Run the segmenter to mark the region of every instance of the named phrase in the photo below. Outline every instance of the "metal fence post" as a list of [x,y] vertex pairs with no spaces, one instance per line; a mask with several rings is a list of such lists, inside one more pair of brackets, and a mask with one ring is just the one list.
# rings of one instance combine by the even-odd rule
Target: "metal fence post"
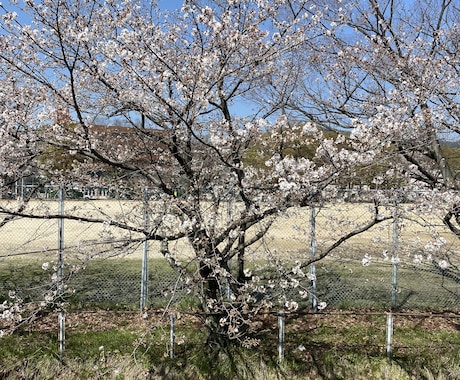
[[[64,248],[63,225],[64,204],[63,195],[63,190],[61,186],[58,191],[59,201],[59,214],[60,218],[58,220],[58,252],[57,275],[57,295],[59,302],[62,302],[63,290],[63,252]],[[59,331],[59,335],[58,339],[59,345],[59,352],[62,354],[65,348],[65,313],[62,307],[58,315]]]
[[397,302],[398,280],[398,261],[397,257],[398,253],[399,226],[398,221],[398,204],[396,203],[394,208],[393,229],[392,253],[392,296],[391,305],[392,309],[397,308]]
[[[145,236],[143,246],[142,264],[141,283],[140,306],[141,313],[145,308],[147,304],[148,294],[148,246],[149,244],[148,239],[146,234]],[[148,207],[148,190],[147,187],[144,191],[144,228],[147,229],[149,224]]]
[[[313,259],[316,253],[316,222],[315,209],[314,205],[310,205],[310,250],[311,258]],[[310,298],[313,312],[317,312],[317,308],[318,304],[317,300],[316,277],[316,267],[314,263],[310,264],[311,286]]]
[[387,359],[391,359],[392,346],[393,326],[393,318],[392,313],[388,313],[387,316],[387,330],[386,349]]
[[282,311],[281,310],[278,314],[279,335],[278,344],[278,358],[280,363],[283,361],[284,357],[284,343],[285,329],[284,312]]
[[170,348],[169,355],[171,359],[174,358],[174,354],[175,336],[175,316],[174,314],[170,314]]

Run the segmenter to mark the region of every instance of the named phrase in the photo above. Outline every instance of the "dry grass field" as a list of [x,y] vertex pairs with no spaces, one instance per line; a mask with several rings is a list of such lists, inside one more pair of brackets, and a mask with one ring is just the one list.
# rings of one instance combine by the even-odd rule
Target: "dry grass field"
[[[460,245],[457,239],[449,233],[437,215],[410,210],[413,205],[402,205],[407,211],[395,226],[392,219],[385,220],[368,230],[347,240],[316,265],[316,295],[330,307],[341,308],[385,308],[391,304],[393,287],[391,257],[395,248],[401,261],[398,267],[398,305],[408,308],[456,310],[460,304],[460,278],[458,271],[460,264]],[[71,286],[76,292],[74,296],[76,302],[102,302],[120,305],[138,305],[142,263],[143,241],[116,251],[114,245],[123,245],[124,239],[141,239],[139,234],[123,232],[110,225],[91,223],[75,220],[64,220],[64,256],[67,264],[84,263],[85,270],[77,271],[73,278]],[[49,279],[52,271],[42,271],[43,262],[56,262],[58,243],[58,219],[16,219],[0,227],[0,278],[11,288],[33,289],[38,284]],[[279,259],[289,266],[296,260],[307,261],[311,258],[310,246],[312,219],[312,209],[291,209],[276,219],[264,238],[247,250],[246,264],[256,272],[271,275],[280,267]],[[338,203],[314,210],[315,221],[316,255],[321,254],[341,237],[367,225],[374,218],[372,205],[363,203]],[[121,219],[133,225],[143,225],[142,203],[137,202],[98,201],[65,201],[65,212],[88,218]],[[159,305],[167,301],[171,286],[176,286],[177,275],[161,257],[159,243],[149,242],[149,293]],[[192,251],[184,239],[168,246],[183,264],[192,256]],[[53,214],[57,213],[57,201],[34,202],[30,205],[38,212]],[[221,216],[225,220],[237,212],[237,205],[232,205],[231,214],[224,209]],[[172,228],[179,228],[178,222],[164,216]],[[440,264],[443,259],[449,264],[447,270],[442,269]],[[382,209],[383,215],[391,215],[392,209]],[[308,289],[310,282],[305,279],[301,286]],[[371,261],[369,266],[363,265],[363,257]],[[294,289],[291,297],[298,297],[298,289]],[[98,260],[98,258],[118,258],[113,260]],[[193,270],[197,267],[190,264],[189,269]],[[397,236],[397,245],[393,240]]]
[[[447,230],[437,215],[406,212],[404,219],[398,221],[397,236],[397,247],[400,258],[412,260],[418,253],[426,256],[431,253],[434,257],[455,256],[460,252],[460,244],[457,238]],[[266,255],[292,259],[309,257],[311,253],[310,247],[311,235],[311,209],[292,209],[278,217],[270,228],[264,239],[254,245],[248,252],[248,257],[258,260]],[[58,247],[58,219],[33,219],[17,218],[0,228],[0,258],[15,256],[20,257],[43,256],[48,252],[54,255]],[[316,253],[321,253],[343,236],[368,224],[373,218],[373,205],[365,203],[337,203],[314,209],[315,225]],[[111,245],[102,243],[131,239],[143,239],[141,234],[121,230],[107,223],[90,223],[78,220],[65,220],[63,224],[64,247],[67,253],[84,252],[89,256],[101,251],[110,256]],[[132,226],[142,226],[144,222],[142,203],[134,201],[96,200],[64,201],[64,213],[82,217],[104,220],[121,220]],[[392,219],[382,222],[365,232],[353,237],[342,244],[332,253],[332,257],[348,257],[361,258],[366,254],[378,260],[391,255],[395,246],[394,240],[395,230]],[[30,210],[39,215],[58,215],[58,202],[54,200],[48,201],[34,201],[28,206]],[[170,244],[170,249],[179,257],[189,256],[193,253],[185,240]],[[141,241],[121,253],[124,257],[141,258],[143,248]],[[163,210],[159,206],[157,219],[166,220],[172,230],[179,228],[179,222],[166,215],[162,215]],[[159,243],[149,242],[149,254],[151,258],[159,257]],[[239,212],[237,205],[232,205],[230,212],[223,210],[221,216],[224,221]],[[391,215],[392,209],[383,209],[383,215]],[[411,205],[401,206],[409,210]],[[12,206],[15,202],[9,201]]]

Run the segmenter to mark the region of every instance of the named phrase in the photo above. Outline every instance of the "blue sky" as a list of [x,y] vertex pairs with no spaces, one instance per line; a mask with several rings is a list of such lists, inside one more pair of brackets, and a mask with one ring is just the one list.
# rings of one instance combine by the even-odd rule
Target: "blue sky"
[[159,0],[158,3],[159,7],[165,9],[172,9],[172,10],[181,8],[182,4],[183,4],[183,0]]
[[[246,116],[252,114],[253,112],[250,102],[243,100],[236,103],[232,108],[239,116]],[[178,10],[182,7],[184,0],[157,0],[159,8],[163,10]],[[30,23],[30,18],[26,15],[20,12],[14,4],[13,6],[14,0],[6,0],[6,4],[4,4],[6,9],[14,9],[18,10],[19,16],[22,23],[26,24]],[[21,0],[19,5],[23,5],[23,0]],[[4,12],[0,11],[0,15]],[[0,29],[0,37],[2,33]]]

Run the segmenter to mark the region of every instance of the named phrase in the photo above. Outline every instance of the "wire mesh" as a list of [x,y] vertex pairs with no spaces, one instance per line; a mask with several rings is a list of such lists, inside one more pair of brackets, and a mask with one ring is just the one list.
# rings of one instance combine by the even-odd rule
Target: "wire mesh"
[[[247,265],[253,267],[278,260],[285,263],[315,259],[315,290],[310,280],[304,278],[302,285],[316,295],[318,301],[325,302],[330,308],[409,309],[456,310],[460,305],[460,243],[434,214],[423,213],[410,203],[376,203],[365,197],[358,199],[347,196],[312,208],[292,209],[279,216],[264,238],[247,251]],[[63,270],[67,292],[76,307],[99,304],[110,307],[139,305],[142,269],[142,239],[135,235],[116,234],[110,227],[81,222],[76,219],[64,223],[64,256],[68,264]],[[12,292],[23,299],[40,302],[50,290],[57,260],[58,224],[56,219],[36,219],[16,218],[0,227],[0,302],[6,300]],[[179,274],[168,265],[160,253],[160,246],[152,243],[149,249],[148,280],[148,305],[162,306],[187,296],[189,288],[179,280]],[[82,216],[97,210],[106,214],[115,210],[129,209],[131,213],[125,218],[135,218],[140,208],[134,207],[132,201],[98,200],[67,200],[64,207],[78,209]],[[58,200],[48,199],[34,203],[35,209],[52,213],[58,210]],[[187,248],[185,243],[179,241],[174,249],[183,253]],[[299,298],[298,289],[289,291],[289,297]],[[228,209],[237,212],[238,205],[230,205]],[[392,306],[392,294],[397,304]],[[138,215],[141,224],[144,215]]]

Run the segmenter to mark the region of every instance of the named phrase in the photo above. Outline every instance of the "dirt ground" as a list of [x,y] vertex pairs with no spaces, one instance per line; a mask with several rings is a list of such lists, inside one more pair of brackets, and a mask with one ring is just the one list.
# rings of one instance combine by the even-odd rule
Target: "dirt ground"
[[[54,252],[58,243],[58,224],[56,219],[17,219],[8,223],[0,229],[0,239],[2,243],[0,250],[0,258],[15,255],[28,259],[35,254],[42,256],[46,251]],[[338,203],[325,206],[321,209],[316,210],[316,241],[318,250],[328,246],[342,236],[373,219],[372,207],[365,203]],[[271,227],[266,236],[266,241],[272,252],[292,258],[296,255],[310,254],[309,248],[310,230],[310,208],[291,209],[284,215],[279,217]],[[445,239],[450,251],[460,249],[458,241],[435,216],[430,214],[416,215],[412,212],[408,212],[407,218],[401,222],[399,241],[402,255],[424,247],[426,243],[432,240],[430,232],[433,227]],[[143,223],[142,212],[139,211],[139,201],[95,200],[93,201],[65,201],[65,211],[77,216],[106,219],[110,217],[114,219],[125,218],[130,224]],[[76,220],[64,220],[64,246],[71,252],[71,248],[89,246],[108,237],[120,239],[141,237],[105,224],[87,223]],[[358,250],[361,257],[364,252],[373,252],[379,255],[392,247],[393,229],[392,221],[389,220],[343,244],[343,249],[349,253]],[[58,203],[54,201],[31,201],[30,206],[37,214],[56,213]],[[174,245],[169,248],[177,254],[191,255],[190,248],[186,242],[181,240]],[[128,257],[141,258],[142,247],[140,246]],[[150,250],[152,257],[159,252],[159,245],[152,244]],[[255,245],[253,255],[258,258],[263,250]],[[172,228],[178,228],[176,220],[172,220]],[[227,218],[228,212],[223,209],[221,214]],[[235,205],[232,212],[238,212]],[[390,211],[386,209],[381,212],[387,213]],[[407,252],[402,248],[407,247]]]
[[[76,331],[80,332],[103,331],[118,329],[135,331],[169,325],[171,312],[165,312],[161,310],[151,310],[141,314],[137,312],[118,312],[101,310],[103,311],[77,312],[66,313],[65,320],[66,331]],[[377,324],[386,319],[386,313],[364,312],[351,313],[347,312],[313,313],[286,314],[286,324],[291,331],[306,331],[315,329],[322,325],[335,329],[343,329],[352,325],[371,326]],[[428,313],[407,312],[403,313],[393,313],[394,328],[412,328],[416,326],[424,331],[442,331],[456,333],[460,332],[460,315],[452,313]],[[25,327],[26,331],[55,332],[58,328],[58,313],[51,313],[38,319]],[[176,326],[195,326],[202,329],[201,315],[176,312],[175,316]],[[278,317],[276,313],[259,316],[256,324],[261,330],[278,328]]]

